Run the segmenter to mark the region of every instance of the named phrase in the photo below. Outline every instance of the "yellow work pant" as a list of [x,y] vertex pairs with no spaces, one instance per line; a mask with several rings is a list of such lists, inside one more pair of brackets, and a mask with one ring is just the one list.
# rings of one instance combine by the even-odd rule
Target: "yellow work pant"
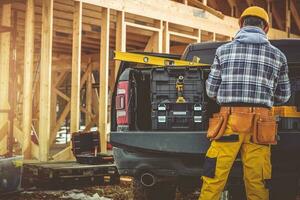
[[231,168],[236,158],[239,151],[240,151],[243,164],[244,180],[247,198],[249,200],[269,200],[269,192],[265,185],[266,181],[271,179],[270,146],[250,143],[251,133],[233,133],[231,126],[231,118],[229,117],[227,128],[224,135],[239,134],[239,141],[228,142],[214,141],[212,142],[210,147],[207,152],[205,162],[211,162],[211,164],[207,163],[203,165],[210,169],[205,169],[202,177],[203,183],[199,200],[219,200],[226,183]]

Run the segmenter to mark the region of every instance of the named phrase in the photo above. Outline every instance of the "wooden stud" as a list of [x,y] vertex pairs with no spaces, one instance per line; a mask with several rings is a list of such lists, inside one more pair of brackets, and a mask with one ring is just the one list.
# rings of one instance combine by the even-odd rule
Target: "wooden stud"
[[[1,70],[0,77],[0,110],[10,110],[9,101],[9,91],[10,57],[11,34],[10,32],[9,32],[0,33],[0,72]],[[7,153],[7,140],[9,127],[8,122],[8,113],[0,113],[0,155],[3,155]],[[9,27],[11,26],[11,22],[12,8],[11,4],[6,4],[2,5],[2,14],[0,17],[1,25]]]
[[278,10],[274,3],[272,5],[272,11],[274,19],[280,30],[285,30],[284,24],[282,22],[284,21],[282,21]]
[[163,22],[163,52],[165,53],[169,53],[170,51],[170,40],[169,27],[169,23],[167,22]]
[[267,10],[269,17],[269,26],[270,28],[273,27],[272,11],[272,1],[271,0],[267,0]]
[[[126,50],[126,32],[125,17],[125,13],[122,11],[117,11],[116,31],[116,42],[115,47],[116,45],[116,51],[120,51],[125,52]],[[116,78],[119,69],[120,61],[115,61],[114,77]]]
[[[92,85],[92,73],[91,75],[92,71],[90,70],[89,69],[89,73],[86,83],[86,109],[88,113],[92,113],[92,94],[93,90]],[[85,124],[86,126],[92,121],[91,116],[91,115],[86,113],[85,116]]]
[[202,32],[199,28],[198,31],[198,36],[197,41],[198,43],[202,42]]
[[178,36],[184,38],[188,38],[194,40],[198,41],[196,40],[198,40],[198,36],[188,35],[189,34],[180,33],[172,31],[169,31],[170,36],[171,35]]
[[75,1],[74,19],[73,22],[73,37],[72,58],[72,72],[71,93],[71,122],[70,129],[71,133],[77,132],[79,130],[80,122],[80,86],[81,64],[81,49],[82,27],[82,2],[79,2]]
[[0,33],[5,32],[11,32],[12,30],[12,28],[7,26],[4,26],[0,25]]
[[23,132],[24,136],[23,140],[22,151],[24,159],[31,159],[31,135],[32,113],[32,102],[33,90],[32,92],[33,84],[33,80],[34,58],[34,13],[35,12],[34,7],[34,0],[27,0],[26,5],[26,9],[25,32],[24,56],[24,67],[23,90]]
[[110,9],[106,8],[102,8],[101,34],[100,55],[100,66],[99,70],[100,76],[100,85],[99,106],[99,122],[100,144],[100,148],[102,153],[105,153],[107,150],[107,123],[108,115],[107,117],[108,111],[108,86],[109,52],[109,43],[110,21]]
[[300,31],[300,18],[299,11],[298,11],[296,6],[296,2],[295,0],[291,0],[290,3],[290,10],[293,17],[295,21],[299,31]]
[[49,144],[51,116],[51,83],[52,61],[52,56],[53,22],[53,0],[44,0],[42,8],[42,30],[41,53],[40,86],[40,93],[39,116],[39,161],[48,161],[49,151]]
[[[57,115],[57,93],[55,92],[56,88],[56,85],[58,81],[57,79],[61,77],[59,77],[57,72],[53,70],[52,73],[52,87],[51,92],[52,90],[51,99],[51,127],[50,125],[51,129],[51,130],[55,127]],[[51,144],[50,145],[51,147]]]
[[285,24],[285,30],[287,34],[288,37],[290,37],[291,20],[291,8],[290,10],[291,5],[290,7],[291,1],[289,0],[285,0],[285,11],[286,15],[285,19],[286,17]]

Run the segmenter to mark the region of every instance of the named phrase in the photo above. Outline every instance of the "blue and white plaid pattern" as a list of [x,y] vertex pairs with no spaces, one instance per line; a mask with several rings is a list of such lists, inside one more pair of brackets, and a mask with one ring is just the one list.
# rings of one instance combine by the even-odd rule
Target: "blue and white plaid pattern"
[[223,45],[217,49],[213,65],[211,67],[211,71],[206,82],[206,88],[208,96],[212,98],[216,98],[219,104],[236,103],[262,104],[272,108],[274,103],[278,104],[287,102],[291,94],[288,73],[287,61],[285,55],[275,47],[268,43],[266,44],[246,44],[233,41],[224,45]]

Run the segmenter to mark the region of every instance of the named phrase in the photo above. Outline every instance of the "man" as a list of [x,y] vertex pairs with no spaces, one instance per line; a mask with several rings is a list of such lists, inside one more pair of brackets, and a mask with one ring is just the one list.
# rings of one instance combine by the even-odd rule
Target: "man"
[[[265,200],[269,199],[269,193],[267,188],[268,182],[271,178],[270,145],[276,143],[274,140],[276,132],[276,123],[271,114],[270,108],[276,103],[286,103],[291,95],[288,73],[287,61],[285,55],[279,50],[270,44],[266,35],[269,28],[269,20],[268,15],[265,10],[259,7],[254,6],[246,9],[242,14],[239,21],[241,29],[236,35],[233,41],[218,48],[215,57],[206,85],[207,94],[210,98],[215,99],[221,106],[220,114],[215,114],[210,123],[208,136],[212,141],[211,145],[207,153],[202,178],[203,184],[199,200],[219,200],[227,180],[230,170],[238,152],[240,152],[243,164],[244,178],[247,200]],[[221,140],[227,137],[227,140]],[[224,131],[221,127],[224,126]]]

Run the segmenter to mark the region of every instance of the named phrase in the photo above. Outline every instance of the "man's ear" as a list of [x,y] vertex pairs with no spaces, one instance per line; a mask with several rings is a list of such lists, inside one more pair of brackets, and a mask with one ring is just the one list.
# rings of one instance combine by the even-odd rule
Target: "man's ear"
[[266,34],[267,34],[269,30],[269,26],[267,25],[266,25],[263,30]]

